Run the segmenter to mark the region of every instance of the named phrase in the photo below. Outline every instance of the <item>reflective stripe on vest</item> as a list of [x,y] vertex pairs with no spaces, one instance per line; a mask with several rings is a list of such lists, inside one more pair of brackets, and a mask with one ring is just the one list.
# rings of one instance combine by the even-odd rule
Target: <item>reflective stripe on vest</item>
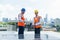
[[24,17],[20,18],[24,21],[22,22],[18,22],[18,26],[25,26],[24,20],[26,19]]

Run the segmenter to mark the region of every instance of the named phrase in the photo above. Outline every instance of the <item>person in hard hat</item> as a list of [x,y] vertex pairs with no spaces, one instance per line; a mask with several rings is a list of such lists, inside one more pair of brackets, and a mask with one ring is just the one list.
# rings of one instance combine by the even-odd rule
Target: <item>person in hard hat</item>
[[41,19],[42,17],[38,15],[38,10],[34,10],[35,14],[34,21],[33,19],[33,23],[35,30],[35,38],[40,38],[40,31],[42,27],[41,24]]
[[18,37],[19,39],[23,39],[24,37],[24,33],[25,21],[24,15],[25,11],[25,8],[22,8],[21,11],[22,12],[18,14],[18,28],[19,26]]

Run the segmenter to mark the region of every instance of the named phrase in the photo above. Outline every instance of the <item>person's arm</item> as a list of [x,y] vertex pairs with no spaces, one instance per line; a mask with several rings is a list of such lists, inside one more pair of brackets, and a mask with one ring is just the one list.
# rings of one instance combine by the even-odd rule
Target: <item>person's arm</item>
[[35,22],[34,24],[34,19],[33,17],[32,25],[35,26],[36,24]]
[[32,21],[32,25],[34,25],[34,18]]
[[23,20],[21,18],[21,14],[18,14],[18,21],[22,22]]

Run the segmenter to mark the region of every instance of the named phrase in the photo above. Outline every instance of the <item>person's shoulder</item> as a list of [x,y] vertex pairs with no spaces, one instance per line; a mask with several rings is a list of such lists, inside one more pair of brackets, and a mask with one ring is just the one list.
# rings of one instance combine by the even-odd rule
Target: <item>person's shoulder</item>
[[21,13],[19,13],[18,16],[21,16]]
[[35,17],[36,16],[32,17],[35,18]]
[[17,14],[20,15],[21,15],[21,13]]
[[37,17],[41,18],[43,17],[39,16]]

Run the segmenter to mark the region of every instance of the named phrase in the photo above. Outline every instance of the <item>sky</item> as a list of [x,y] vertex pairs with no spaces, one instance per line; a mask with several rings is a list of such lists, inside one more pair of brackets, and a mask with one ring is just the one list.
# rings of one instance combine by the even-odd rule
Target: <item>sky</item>
[[60,14],[59,16],[60,12],[60,0],[0,0],[0,19],[2,20],[3,17],[14,19],[16,17],[17,17],[20,12],[21,8],[25,8],[26,10],[25,15],[24,13],[25,18],[27,18],[29,20],[34,19],[32,18],[36,15],[34,15],[34,11],[36,8],[39,12],[39,15],[42,16],[43,19],[47,13],[48,15],[48,19],[53,18],[60,18]]

